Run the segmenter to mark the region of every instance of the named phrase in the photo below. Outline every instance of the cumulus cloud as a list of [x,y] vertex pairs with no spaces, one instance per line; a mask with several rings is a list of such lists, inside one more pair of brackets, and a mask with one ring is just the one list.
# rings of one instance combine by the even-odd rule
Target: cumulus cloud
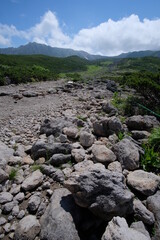
[[55,13],[49,11],[44,14],[39,23],[29,29],[25,31],[21,31],[17,30],[15,26],[11,26],[5,25],[0,24],[0,44],[7,45],[11,43],[13,35],[27,40],[28,41],[34,41],[39,43],[43,43],[54,47],[58,47],[71,48],[79,50],[83,50],[93,54],[112,55],[117,55],[123,52],[126,52],[140,50],[155,50],[160,49],[160,19],[151,20],[147,19],[141,21],[137,15],[132,15],[128,17],[115,21],[111,19],[97,26],[90,28],[82,29],[76,34],[72,38],[63,32]]

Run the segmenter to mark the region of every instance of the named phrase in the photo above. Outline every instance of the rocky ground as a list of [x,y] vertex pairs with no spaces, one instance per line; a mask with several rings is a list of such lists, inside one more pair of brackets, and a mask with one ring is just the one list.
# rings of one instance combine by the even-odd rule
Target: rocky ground
[[[14,86],[5,86],[0,88],[0,223],[0,239],[19,239],[30,240],[34,239],[55,240],[102,240],[137,240],[160,239],[160,193],[159,189],[160,177],[153,173],[144,172],[140,167],[140,155],[144,153],[140,144],[147,139],[152,128],[160,124],[154,116],[133,116],[122,122],[117,109],[112,106],[110,102],[115,90],[125,93],[111,81],[101,82],[97,81],[87,84],[72,83],[61,80],[56,82],[46,82]],[[124,138],[120,141],[118,137],[119,132],[124,133]]]

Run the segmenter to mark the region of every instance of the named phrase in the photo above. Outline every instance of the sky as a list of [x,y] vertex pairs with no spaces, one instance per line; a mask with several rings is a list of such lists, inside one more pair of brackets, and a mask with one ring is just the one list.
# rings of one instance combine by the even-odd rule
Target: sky
[[27,44],[29,42],[35,42],[45,44],[54,47],[71,48],[77,50],[83,50],[93,54],[99,54],[109,56],[118,55],[122,53],[143,50],[160,50],[160,0],[0,0],[0,48],[12,47],[16,47]]

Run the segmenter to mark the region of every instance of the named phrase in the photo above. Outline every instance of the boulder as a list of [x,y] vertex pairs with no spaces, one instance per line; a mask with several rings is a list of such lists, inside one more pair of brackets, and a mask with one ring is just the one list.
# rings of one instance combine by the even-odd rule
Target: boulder
[[7,192],[1,192],[0,195],[0,204],[4,204],[12,201],[13,197],[13,195],[11,193]]
[[160,238],[160,191],[156,191],[158,192],[152,196],[148,197],[147,200],[147,206],[150,211],[154,214],[155,218],[155,224],[154,226],[155,234],[153,238],[153,240],[159,240]]
[[104,145],[94,144],[92,147],[93,160],[96,162],[99,162],[104,164],[108,164],[115,161],[116,159],[116,155],[109,149]]
[[68,162],[71,161],[71,154],[63,155],[65,154],[55,154],[49,159],[49,163],[54,166],[60,166],[60,165]]
[[118,91],[117,90],[117,86],[115,81],[111,80],[106,80],[106,87],[109,91],[114,92]]
[[[120,215],[118,216],[123,216],[132,212],[133,195],[126,186],[124,182],[124,176],[120,173],[114,172],[108,171],[110,170],[105,169],[104,165],[100,164],[101,163],[96,164],[88,163],[88,167],[86,161],[79,163],[77,163],[79,171],[74,171],[76,172],[71,173],[70,177],[64,182],[64,186],[69,189],[72,193],[76,203],[80,206],[88,209],[95,215],[107,221],[111,220],[113,216]],[[84,163],[85,167],[80,167]]]
[[116,156],[117,156],[117,160],[121,163],[123,169],[132,170],[134,170],[138,168],[139,166],[139,160],[140,156],[139,153],[139,149],[137,147],[131,140],[127,139],[126,139],[121,140],[121,141],[114,145],[112,149]]
[[37,97],[38,95],[38,93],[37,92],[29,91],[25,91],[21,94],[25,97],[29,97],[27,98],[33,97]]
[[9,178],[9,176],[4,170],[0,168],[0,183],[1,183],[5,181]]
[[37,210],[41,202],[41,197],[39,195],[41,194],[34,193],[36,194],[32,195],[30,199],[29,198],[28,207],[29,213],[34,214]]
[[70,154],[72,149],[72,146],[70,144],[66,143],[58,143],[46,144],[42,141],[36,141],[38,142],[34,143],[31,149],[31,157],[35,160],[39,159],[37,158],[45,157],[46,160],[48,160],[55,154],[60,154],[58,153],[65,154]]
[[60,189],[55,190],[52,196],[51,201],[46,210],[43,216],[42,216],[40,220],[41,226],[41,239],[53,240],[58,240],[62,239],[69,240],[78,240],[80,239],[78,235],[74,221],[77,221],[74,219],[76,216],[76,210],[77,208],[72,197],[70,193],[67,189],[62,188]]
[[85,131],[82,131],[80,134],[80,144],[84,147],[91,147],[95,140],[95,139],[94,135]]
[[43,174],[38,170],[35,171],[23,181],[22,186],[21,186],[24,191],[31,191],[35,189],[42,184],[43,180]]
[[71,154],[73,158],[74,158],[77,163],[80,162],[82,162],[85,158],[85,150],[82,148],[78,149],[72,149],[72,150]]
[[155,220],[153,213],[148,210],[142,203],[140,200],[136,199],[134,199],[133,204],[134,215],[136,219],[142,221],[146,224],[150,225],[154,224]]
[[146,229],[145,226],[142,221],[137,221],[139,222],[133,222],[130,226],[130,228],[132,228],[139,232],[140,232],[150,239],[150,237],[149,233]]
[[122,173],[122,167],[120,163],[121,162],[115,161],[113,162],[111,162],[108,166],[108,170],[116,172]]
[[114,217],[109,223],[105,231],[105,232],[102,237],[102,240],[148,240],[152,239],[148,236],[148,237],[144,234],[143,233],[132,228],[129,228],[127,223],[125,219],[123,218],[118,217]]
[[75,127],[65,127],[63,130],[63,132],[66,136],[67,134],[67,137],[75,139],[78,137],[78,129]]
[[40,230],[40,226],[39,222],[36,218],[36,217],[32,215],[29,215],[25,217],[21,220],[19,222],[15,231],[14,239],[17,240],[34,240],[37,235],[39,234]]
[[0,142],[0,168],[6,169],[5,168],[5,167],[7,163],[11,156],[12,158],[14,151],[14,150],[10,148],[5,144],[1,141]]
[[142,194],[146,196],[148,196],[153,195],[156,191],[160,182],[160,177],[154,174],[155,173],[146,172],[142,170],[136,170],[132,172],[130,172],[127,176],[127,181],[128,185]]
[[136,140],[139,140],[148,138],[150,135],[151,134],[147,131],[145,131],[133,130],[132,132],[131,130],[132,136],[132,138]]
[[108,101],[104,101],[102,104],[102,107],[103,111],[107,113],[108,114],[113,113],[111,114],[116,114],[117,113],[117,109]]
[[159,123],[157,119],[155,118],[157,117],[152,116],[144,115],[146,116],[136,115],[134,116],[132,116],[127,119],[126,122],[127,125],[130,130],[149,130],[153,128],[154,127],[160,126],[159,125]]

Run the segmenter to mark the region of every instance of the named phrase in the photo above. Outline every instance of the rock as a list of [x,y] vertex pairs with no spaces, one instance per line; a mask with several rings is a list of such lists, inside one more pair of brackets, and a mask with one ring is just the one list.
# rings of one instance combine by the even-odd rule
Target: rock
[[57,170],[57,171],[51,175],[52,179],[57,182],[62,183],[63,183],[63,182],[65,179],[65,177],[62,170],[58,169]]
[[130,226],[130,228],[132,228],[139,232],[140,232],[150,239],[150,236],[144,225],[142,221],[138,221],[140,222],[133,222]]
[[115,114],[117,113],[117,109],[109,102],[108,101],[104,101],[102,104],[102,107],[103,111],[107,113],[108,114],[112,113]]
[[140,200],[136,199],[134,199],[133,204],[134,215],[136,219],[142,221],[146,224],[150,225],[154,224],[155,220],[153,213],[148,210],[142,203]]
[[23,181],[22,186],[21,186],[24,191],[29,191],[33,190],[42,184],[43,180],[43,174],[38,170],[35,171],[28,177]]
[[30,200],[29,198],[28,207],[29,213],[34,214],[35,214],[35,213],[37,210],[39,206],[41,201],[41,197],[35,193],[33,196],[31,196]]
[[94,144],[92,147],[93,160],[96,162],[99,162],[104,164],[108,164],[115,161],[116,159],[116,155],[109,149],[104,145]]
[[0,168],[0,183],[1,183],[5,181],[9,178],[9,176],[4,170]]
[[112,220],[112,217],[116,215],[123,216],[132,212],[132,205],[133,195],[128,189],[124,182],[124,176],[119,173],[110,171],[105,169],[104,165],[100,164],[93,164],[88,161],[88,167],[86,161],[76,164],[80,166],[84,163],[86,165],[84,168],[78,167],[79,171],[76,171],[72,173],[68,180],[64,181],[64,186],[69,189],[72,193],[76,203],[80,206],[88,209],[95,215],[106,221]]
[[85,158],[85,150],[82,148],[78,149],[73,149],[71,153],[72,157],[74,158],[77,163],[80,162],[82,162]]
[[120,163],[121,162],[116,161],[115,162],[111,162],[108,166],[108,170],[116,172],[122,173],[122,167]]
[[0,226],[4,225],[7,221],[4,217],[0,217]]
[[102,237],[102,240],[150,240],[150,237],[145,236],[144,234],[139,231],[136,230],[132,228],[129,228],[127,223],[125,219],[123,218],[118,217],[114,217],[109,223],[105,231],[105,232]]
[[3,207],[3,214],[9,214],[12,210],[17,204],[17,202],[15,201],[11,201],[13,202],[6,203]]
[[12,201],[13,197],[13,195],[11,193],[7,192],[3,192],[1,193],[0,194],[0,204],[4,204]]
[[10,148],[8,148],[8,146],[2,142],[0,140],[0,168],[6,169],[5,168],[6,164],[11,157],[13,156],[14,150]]
[[55,154],[49,159],[49,163],[54,166],[60,166],[60,165],[68,162],[71,161],[71,154],[63,155],[65,154]]
[[67,189],[62,188],[54,191],[54,192],[51,199],[51,203],[50,203],[40,221],[41,225],[41,239],[53,240],[58,240],[62,239],[69,240],[78,240],[80,239],[77,232],[74,222],[74,216],[76,216],[76,207],[73,199],[70,193]]
[[154,214],[155,218],[155,223],[154,227],[155,231],[155,234],[153,238],[155,240],[159,240],[160,238],[160,190],[158,191],[157,192],[157,193],[152,196],[148,197],[147,200],[147,206],[150,211]]
[[55,154],[60,154],[58,153],[65,154],[70,154],[72,149],[71,145],[67,143],[59,143],[47,144],[43,143],[45,142],[39,141],[34,144],[33,145],[31,151],[31,157],[35,160],[39,159],[41,157],[45,157],[47,161],[48,160]]
[[153,195],[157,189],[160,182],[160,177],[152,173],[146,172],[142,170],[136,170],[134,171],[129,173],[127,177],[127,181],[128,185],[132,187],[134,189],[147,196]]
[[19,192],[14,198],[15,201],[22,202],[24,200],[25,196],[23,192]]
[[132,116],[127,119],[126,122],[127,125],[130,130],[149,130],[153,128],[154,127],[155,127],[159,126],[159,122],[157,121],[156,117],[152,116],[144,115],[146,116],[136,115],[134,116]]
[[39,222],[36,218],[36,217],[32,215],[29,215],[25,217],[19,222],[15,231],[15,234],[14,239],[17,240],[34,240],[36,236],[37,236],[40,231],[40,226]]
[[29,91],[25,91],[21,94],[25,97],[29,97],[27,98],[32,97],[37,97],[38,95],[38,93],[37,92]]
[[106,87],[109,91],[114,92],[118,91],[117,90],[117,86],[115,81],[111,80],[107,80],[106,83]]
[[34,162],[31,158],[30,156],[25,156],[24,158],[23,156],[22,163],[23,164],[27,164],[32,165]]
[[57,168],[56,168],[51,165],[47,165],[43,164],[42,166],[42,170],[43,174],[48,175],[46,176],[51,176],[53,174],[57,171]]
[[14,184],[12,184],[12,186],[10,190],[10,193],[13,195],[15,195],[19,193],[20,191],[20,185]]
[[150,135],[150,133],[146,131],[142,131],[134,130],[132,132],[131,130],[132,136],[132,138],[136,140],[144,139],[145,137],[145,139],[149,137]]
[[20,210],[19,211],[19,206],[17,205],[13,207],[12,212],[12,216],[17,216],[18,215]]
[[105,130],[103,125],[103,121],[102,120],[100,121],[95,121],[93,122],[93,126],[94,134],[99,137],[105,137],[106,135]]
[[21,219],[25,216],[25,212],[26,211],[22,210],[18,213],[17,218],[17,219]]
[[132,170],[134,170],[138,168],[139,166],[139,159],[140,157],[138,148],[137,148],[133,142],[128,139],[124,139],[114,145],[112,149],[116,156],[117,156],[117,160],[121,163],[123,169]]
[[61,134],[64,127],[67,127],[69,125],[67,121],[66,120],[61,118],[58,118],[53,120],[45,119],[42,125],[41,126],[40,130],[40,134],[46,134],[46,136],[52,135],[57,136]]
[[91,147],[95,140],[95,139],[94,135],[85,131],[82,131],[80,134],[80,144],[84,147]]
[[66,136],[67,134],[67,137],[75,139],[78,137],[78,129],[74,127],[65,127],[63,130],[63,132]]
[[10,232],[11,223],[10,225],[10,223],[6,223],[3,227],[4,230],[6,234]]
[[37,211],[37,217],[39,217],[43,215],[45,211],[47,206],[45,202],[43,201],[42,200]]

